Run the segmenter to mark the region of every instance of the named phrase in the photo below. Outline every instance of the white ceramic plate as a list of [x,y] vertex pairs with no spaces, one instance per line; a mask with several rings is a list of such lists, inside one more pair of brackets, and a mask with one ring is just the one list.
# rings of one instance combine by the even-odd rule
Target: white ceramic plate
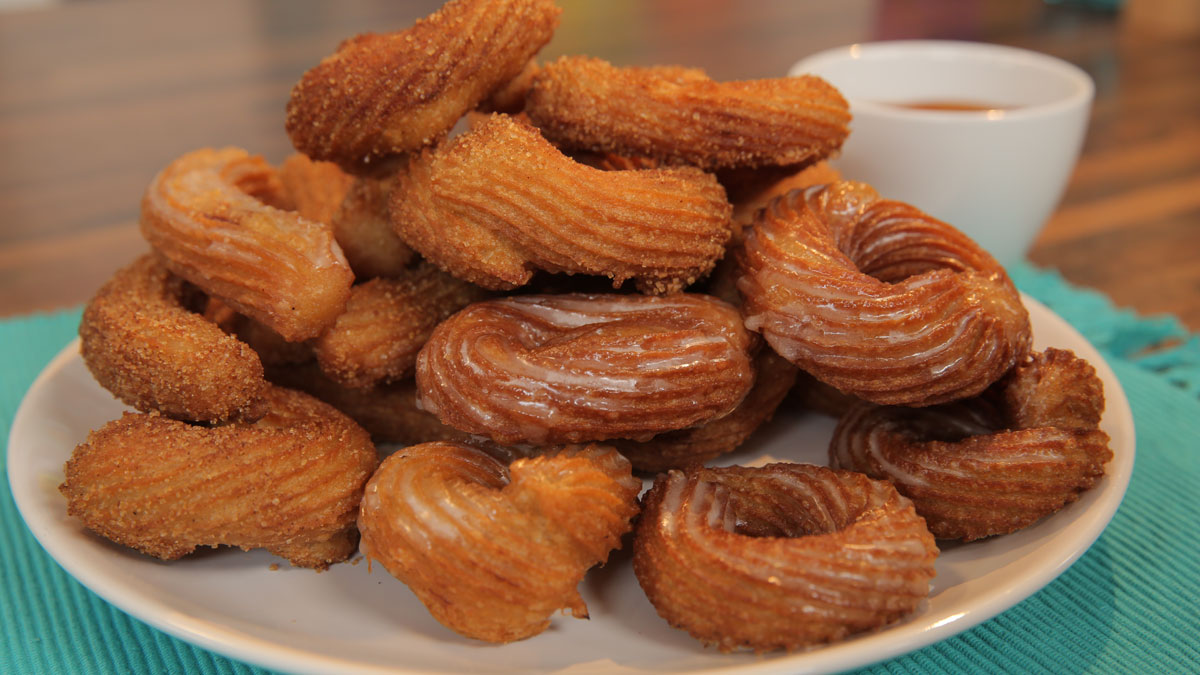
[[[970,544],[944,546],[929,601],[914,616],[881,631],[804,653],[757,656],[747,653],[721,654],[662,622],[642,593],[630,569],[627,552],[616,552],[606,567],[591,571],[582,588],[592,617],[589,622],[558,616],[546,633],[516,644],[495,646],[464,639],[436,623],[408,589],[377,566],[369,573],[367,564],[340,564],[323,573],[294,568],[262,551],[208,550],[167,564],[135,553],[90,534],[65,513],[65,502],[55,488],[63,479],[62,464],[88,431],[118,416],[124,408],[94,382],[78,355],[78,343],[71,344],[46,368],[27,394],[14,420],[8,450],[8,470],[14,498],[29,528],[54,559],[85,586],[134,617],[186,641],[256,665],[304,673],[453,672],[647,672],[651,671],[824,672],[853,668],[905,653],[961,632],[1005,610],[1049,583],[1079,557],[1101,533],[1120,503],[1132,471],[1135,445],[1133,424],[1126,397],[1108,365],[1075,330],[1039,303],[1027,298],[1037,346],[1069,348],[1095,365],[1106,388],[1107,409],[1102,426],[1110,435],[1115,456],[1104,479],[1077,502],[1019,533]],[[758,434],[750,446],[725,460],[729,463],[751,463],[768,457],[824,464],[832,421],[798,411],[782,409],[773,423]]]

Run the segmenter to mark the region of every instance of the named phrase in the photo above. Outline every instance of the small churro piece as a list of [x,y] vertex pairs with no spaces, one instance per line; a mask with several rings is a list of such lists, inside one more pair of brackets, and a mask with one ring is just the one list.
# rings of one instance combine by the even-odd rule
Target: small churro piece
[[152,180],[142,201],[141,232],[168,269],[243,314],[261,322],[292,342],[318,336],[343,310],[354,278],[352,273],[328,225],[303,218],[295,213],[268,206],[253,196],[256,186],[278,177],[264,160],[235,147],[220,150],[204,149],[188,153],[170,164]]
[[723,253],[731,232],[731,209],[716,178],[692,167],[638,171],[602,171],[571,160],[546,141],[535,129],[501,114],[483,120],[445,145],[414,157],[392,193],[392,222],[402,239],[425,257],[462,279],[493,289],[507,290],[527,283],[535,270],[600,275],[612,278],[615,286],[632,277],[645,292],[677,292],[706,274]]
[[265,548],[298,566],[322,568],[353,555],[359,537],[354,523],[364,486],[378,463],[375,447],[364,430],[332,407],[300,392],[270,386],[266,393],[268,413],[254,424],[237,422],[215,427],[196,426],[154,414],[128,413],[91,434],[72,454],[65,467],[66,480],[59,489],[67,498],[69,514],[80,518],[88,528],[117,543],[165,560],[178,559],[200,546],[230,545],[245,549]]

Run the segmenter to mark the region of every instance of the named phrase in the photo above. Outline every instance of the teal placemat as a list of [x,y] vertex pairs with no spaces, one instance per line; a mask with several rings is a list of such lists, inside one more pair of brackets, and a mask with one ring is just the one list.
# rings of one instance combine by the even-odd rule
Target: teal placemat
[[[964,672],[1007,673],[1171,673],[1200,671],[1200,479],[1200,337],[1189,334],[1173,317],[1143,318],[1114,308],[1104,296],[1070,286],[1055,274],[1021,266],[1013,274],[1019,286],[1074,325],[1104,354],[1123,385],[1132,407],[1137,431],[1137,463],[1124,501],[1109,527],[1073,567],[1041,591],[1001,615],[951,639],[864,670],[873,674]],[[266,673],[169,637],[116,610],[69,577],[39,546],[19,518],[4,474],[0,490],[0,673]],[[22,396],[39,371],[74,335],[80,312],[74,311],[0,321],[0,437],[6,442],[11,421]]]

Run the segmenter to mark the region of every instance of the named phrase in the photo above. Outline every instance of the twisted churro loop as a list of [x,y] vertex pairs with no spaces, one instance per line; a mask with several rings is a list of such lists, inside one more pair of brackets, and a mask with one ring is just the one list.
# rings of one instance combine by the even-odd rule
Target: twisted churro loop
[[403,448],[385,460],[367,486],[359,516],[363,553],[411,588],[438,621],[465,636],[492,642],[510,642],[536,635],[548,627],[551,614],[561,609],[578,618],[588,618],[587,607],[576,588],[588,569],[607,560],[636,513],[640,481],[633,477],[628,461],[613,449],[600,446],[574,447],[506,465],[485,451],[454,443],[434,442]]
[[1104,466],[1112,457],[1107,434],[1097,428],[1104,405],[1102,385],[1090,365],[1067,350],[1048,349],[1021,363],[982,398],[916,410],[858,403],[840,418],[829,449],[832,465],[893,482],[901,493],[910,498],[937,538],[970,540],[1017,531],[1073,502],[1104,475]]
[[121,401],[143,412],[156,411],[173,418],[197,421],[216,421],[230,419],[255,419],[263,413],[261,397],[267,386],[260,357],[246,344],[222,331],[219,326],[184,306],[185,283],[166,270],[153,255],[147,254],[116,273],[86,305],[79,326],[81,358],[99,383]]
[[507,290],[527,283],[536,269],[612,277],[615,286],[632,277],[645,292],[662,293],[681,290],[707,273],[721,256],[732,233],[731,208],[716,178],[692,167],[638,171],[603,171],[576,162],[559,152],[533,128],[502,114],[485,118],[447,144],[414,157],[392,191],[392,224],[407,244],[454,275],[490,289]]
[[760,331],[777,352],[828,385],[877,403],[920,406],[964,398],[980,393],[1028,353],[1030,342],[1029,317],[1003,267],[965,235],[909,205],[881,199],[871,188],[861,183],[842,182],[790,192],[770,202],[756,217],[741,253],[738,289],[745,299],[743,311],[748,329]]
[[292,342],[316,337],[343,311],[354,277],[328,225],[270,206],[254,196],[264,183],[279,180],[273,170],[263,159],[236,148],[194,150],[172,162],[154,178],[143,197],[140,224],[142,234],[167,268],[234,309],[260,322]]
[[522,72],[532,57],[551,39],[561,11],[552,0],[454,0],[406,30],[382,34],[361,34],[342,43],[335,52],[305,74],[293,88],[287,108],[286,129],[296,149],[313,158],[336,162],[352,173],[369,173],[383,158],[420,149],[447,133],[459,118]]
[[681,294],[666,296],[565,294],[549,296],[518,296],[473,304],[440,324],[419,354],[416,373],[422,406],[456,429],[487,436],[502,444],[521,442],[548,444],[620,438],[642,438],[723,416],[733,410],[751,388],[754,378],[748,347],[751,340],[734,308],[708,296]]
[[688,164],[708,169],[795,164],[823,159],[839,149],[848,133],[849,112],[847,102],[834,87],[816,76],[725,82],[714,82],[701,70],[670,66],[619,68],[599,59],[577,56],[565,56],[544,66],[534,77],[524,110],[549,139],[564,148],[651,157],[675,164]]
[[198,426],[152,414],[130,413],[89,434],[87,441],[76,448],[65,466],[66,480],[59,489],[67,498],[69,514],[76,516],[90,529],[118,543],[165,560],[180,558],[201,546],[229,545],[244,548],[265,548],[299,566],[322,568],[351,557],[359,539],[354,523],[363,488],[378,463],[375,447],[363,429],[333,408],[305,394],[271,386],[264,392],[267,414],[254,423],[237,422],[213,427]]
[[795,649],[841,639],[851,634],[886,625],[915,610],[927,596],[938,552],[933,538],[910,502],[885,481],[871,480],[861,474],[810,465],[778,463],[759,467],[700,468],[686,473],[678,471],[661,474],[645,497],[634,538],[634,571],[649,600],[667,622],[724,651],[745,647],[759,651]]

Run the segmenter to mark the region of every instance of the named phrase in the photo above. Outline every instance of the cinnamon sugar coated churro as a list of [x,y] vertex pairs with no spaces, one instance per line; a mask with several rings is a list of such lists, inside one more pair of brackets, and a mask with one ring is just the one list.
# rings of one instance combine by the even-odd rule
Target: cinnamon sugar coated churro
[[375,448],[362,429],[330,406],[299,392],[271,387],[265,393],[267,414],[256,423],[236,423],[210,428],[190,425],[153,414],[129,413],[94,432],[72,454],[65,468],[66,480],[59,490],[67,497],[69,514],[80,517],[87,527],[116,542],[165,560],[180,558],[200,546],[228,545],[244,548],[265,548],[298,566],[322,568],[348,558],[355,551],[359,535],[353,524],[364,486],[378,463]]
[[315,159],[334,161],[350,172],[369,173],[387,156],[410,152],[430,144],[449,131],[460,117],[517,75],[551,37],[561,11],[552,0],[454,0],[406,30],[391,33],[358,35],[342,43],[335,52],[306,73],[294,87],[287,107],[286,128],[297,150]]
[[171,274],[152,256],[147,254],[121,270],[97,292],[84,309],[79,328],[82,358],[97,381],[117,398],[141,411],[158,411],[170,417],[193,420],[253,419],[262,413],[261,395],[266,387],[261,361],[252,349],[183,305],[184,282]]
[[609,276],[616,285],[632,277],[644,291],[675,292],[703,277],[721,256],[731,233],[731,208],[715,178],[695,168],[662,169],[642,171],[601,171],[571,160],[552,146],[534,128],[498,114],[476,124],[472,129],[440,148],[417,155],[402,174],[392,197],[392,222],[402,239],[425,257],[463,279],[488,288],[507,290],[527,283],[535,270]]
[[317,336],[343,311],[354,277],[328,225],[303,218],[296,213],[271,207],[252,196],[255,187],[264,181],[278,180],[273,169],[263,159],[236,148],[194,150],[171,163],[151,182],[142,201],[141,232],[167,268],[238,311],[269,326],[288,340],[297,341]]
[[849,105],[834,87],[814,76],[728,82],[713,82],[701,70],[672,67],[618,68],[602,60],[576,56],[566,56],[545,65],[534,77],[525,109],[534,123],[554,142],[573,149],[597,150],[622,155],[640,155],[711,169],[726,167],[786,165],[821,160],[839,149],[848,133]]

